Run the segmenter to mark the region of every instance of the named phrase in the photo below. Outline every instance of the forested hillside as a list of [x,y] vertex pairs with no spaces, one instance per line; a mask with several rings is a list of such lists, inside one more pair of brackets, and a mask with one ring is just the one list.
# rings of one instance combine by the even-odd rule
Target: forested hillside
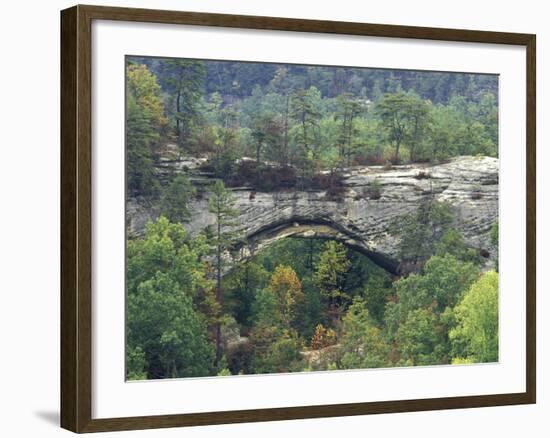
[[[335,174],[344,166],[433,161],[441,161],[457,155],[498,155],[498,76],[485,75],[284,65],[255,63],[199,61],[149,58],[128,58],[128,132],[129,188],[132,195],[155,195],[159,188],[153,177],[153,164],[163,152],[163,147],[168,141],[177,144],[179,153],[210,158],[208,168],[230,185],[252,184],[261,189],[328,184],[315,180],[315,175],[325,169]],[[251,157],[257,164],[238,162],[241,157]],[[266,166],[267,161],[279,167]]]
[[[498,77],[485,75],[131,57],[127,59],[127,197],[158,209],[157,220],[149,222],[143,235],[130,235],[127,244],[127,376],[130,380],[202,376],[490,362],[498,360],[498,259],[489,255],[498,253],[498,221],[491,230],[492,252],[469,247],[454,225],[459,218],[452,204],[427,195],[413,213],[395,217],[386,235],[398,241],[400,257],[410,268],[396,276],[385,271],[365,255],[332,239],[284,238],[230,265],[228,255],[248,246],[238,224],[239,213],[232,189],[248,190],[251,204],[258,192],[323,192],[330,202],[341,203],[343,194],[342,173],[350,167],[376,165],[385,170],[405,163],[440,163],[461,155],[498,156]],[[211,221],[193,236],[188,229],[192,203],[202,198]],[[375,179],[364,194],[365,202],[385,202]],[[198,186],[184,162],[198,162],[195,171],[209,177]],[[167,160],[179,171],[166,171]],[[430,178],[429,172],[421,172],[415,178]]]

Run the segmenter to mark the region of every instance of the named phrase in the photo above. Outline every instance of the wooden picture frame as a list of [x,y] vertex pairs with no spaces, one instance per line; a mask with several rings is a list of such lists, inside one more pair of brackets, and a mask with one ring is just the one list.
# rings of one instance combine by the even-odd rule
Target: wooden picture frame
[[[535,75],[536,35],[526,34],[310,20],[282,18],[87,6],[80,5],[61,11],[61,426],[76,433],[91,432],[298,419],[463,408],[536,403],[536,251],[535,244],[536,198],[536,120],[536,80]],[[526,240],[526,392],[519,393],[340,404],[184,414],[92,419],[92,231],[92,158],[91,154],[92,110],[91,72],[92,68],[92,20],[106,20],[287,31],[479,43],[525,46],[526,50],[526,143],[527,147]]]

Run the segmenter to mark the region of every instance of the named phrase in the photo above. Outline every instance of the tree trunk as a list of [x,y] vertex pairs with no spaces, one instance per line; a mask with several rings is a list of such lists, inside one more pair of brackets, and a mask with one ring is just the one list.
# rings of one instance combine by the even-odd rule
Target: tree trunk
[[288,124],[289,102],[289,96],[290,95],[286,94],[286,105],[284,117],[284,126],[283,149],[283,165],[287,165],[289,160],[288,153]]
[[399,164],[399,157],[400,141],[397,141],[396,143],[395,158],[394,156],[395,163],[393,164]]
[[[221,272],[222,268],[221,263],[221,252],[222,250],[220,241],[221,235],[221,229],[220,218],[218,217],[217,229],[217,233],[218,241],[216,253],[217,266],[216,285],[216,300],[220,306],[219,313],[223,312],[221,308],[223,303],[222,297],[221,284]],[[216,366],[220,365],[222,348],[220,314],[218,316],[216,326],[216,358],[215,362]]]
[[348,130],[348,157],[347,155],[348,161],[348,167],[352,166],[351,165],[352,146],[353,128],[353,118],[354,120],[353,113],[350,116]]
[[180,122],[181,124],[180,117],[180,109],[181,111],[180,103],[181,95],[181,91],[178,87],[178,91],[176,99],[176,133],[178,141],[178,144],[181,144],[182,137],[181,133],[181,129]]
[[415,118],[415,125],[414,129],[413,140],[411,141],[410,150],[410,161],[414,163],[415,161],[416,163],[416,151],[418,139],[418,118]]

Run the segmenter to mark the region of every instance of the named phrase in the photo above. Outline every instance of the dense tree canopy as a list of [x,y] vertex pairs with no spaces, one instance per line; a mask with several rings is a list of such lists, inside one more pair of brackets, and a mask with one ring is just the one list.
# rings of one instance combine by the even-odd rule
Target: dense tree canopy
[[200,299],[199,290],[207,286],[205,265],[201,258],[206,252],[206,247],[203,239],[188,240],[183,226],[169,223],[165,217],[148,225],[145,238],[129,242],[128,249],[127,288],[128,292],[127,311],[128,349],[130,357],[128,375],[135,378],[157,378],[198,376],[213,369],[214,351],[207,338],[207,328],[203,317],[197,310],[197,305]]
[[[204,234],[190,241],[182,225],[171,224],[165,217],[149,224],[144,238],[130,241],[128,249],[128,377],[134,379],[246,373],[266,373],[311,370],[406,366],[494,361],[498,359],[498,277],[495,271],[480,274],[479,264],[461,253],[443,252],[442,246],[417,271],[395,279],[367,258],[336,242],[311,239],[285,239],[269,247],[236,267],[217,282],[217,236]],[[223,241],[224,249],[232,251],[230,241],[238,243],[238,239]]]
[[155,76],[143,65],[130,64],[127,69],[127,143],[128,189],[132,194],[153,195],[157,193],[159,184],[154,176],[153,165],[163,132],[163,129],[167,122],[164,113],[164,105],[160,87]]
[[[204,167],[223,179],[227,186],[250,184],[261,190],[285,187],[316,187],[320,184],[317,173],[328,170],[337,175],[343,168],[355,165],[441,161],[460,155],[498,155],[498,122],[497,77],[482,75],[320,67],[134,57],[129,59],[127,117],[128,124],[129,190],[134,195],[157,196],[159,189],[152,167],[159,158],[159,146],[163,141],[176,143],[180,154],[204,156],[210,161]],[[255,163],[237,161],[244,156],[254,159]],[[329,186],[334,188],[334,179],[330,179]]]
[[457,324],[449,333],[455,353],[471,362],[493,362],[498,361],[498,275],[494,270],[486,273],[476,282],[472,286],[452,312]]
[[[456,229],[457,211],[433,193],[411,213],[395,218],[388,235],[399,247],[397,276],[389,274],[368,257],[335,240],[288,238],[274,242],[259,251],[242,237],[236,217],[247,207],[235,201],[232,191],[247,188],[250,202],[261,202],[256,192],[306,190],[331,202],[341,201],[345,188],[342,181],[351,166],[377,165],[384,171],[398,164],[445,161],[460,155],[498,155],[498,77],[487,75],[238,62],[129,57],[126,69],[126,111],[127,195],[155,219],[148,222],[142,235],[127,234],[127,379],[147,379],[265,373],[486,362],[498,361],[498,220],[491,229],[489,252],[469,247],[464,236]],[[366,190],[364,200],[369,203],[381,200],[381,185],[375,178]],[[200,230],[192,228],[188,220],[197,212],[205,220]],[[428,165],[416,178],[430,178]]]

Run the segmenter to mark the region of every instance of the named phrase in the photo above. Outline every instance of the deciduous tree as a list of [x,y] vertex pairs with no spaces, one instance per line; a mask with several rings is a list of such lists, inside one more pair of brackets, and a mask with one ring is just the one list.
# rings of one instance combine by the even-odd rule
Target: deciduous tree
[[498,274],[494,271],[489,271],[473,284],[453,311],[457,324],[449,333],[449,337],[453,345],[456,356],[469,359],[474,362],[493,362],[498,361]]
[[357,297],[349,308],[342,320],[342,335],[340,341],[340,350],[342,366],[346,369],[357,368],[375,368],[384,366],[388,363],[389,345],[382,335],[380,328],[378,328],[375,322],[370,316],[364,301]]
[[284,327],[289,328],[296,315],[295,311],[298,304],[303,301],[304,297],[302,290],[302,285],[294,270],[290,266],[278,265],[270,278],[269,288],[275,296],[277,301],[279,314]]
[[143,195],[150,196],[158,193],[159,185],[154,173],[154,162],[163,131],[167,121],[164,115],[164,107],[160,87],[157,82],[155,75],[151,73],[145,65],[130,64],[126,70],[127,86],[127,110],[126,114],[127,120],[126,134],[127,148],[127,183],[128,191],[133,195]]

